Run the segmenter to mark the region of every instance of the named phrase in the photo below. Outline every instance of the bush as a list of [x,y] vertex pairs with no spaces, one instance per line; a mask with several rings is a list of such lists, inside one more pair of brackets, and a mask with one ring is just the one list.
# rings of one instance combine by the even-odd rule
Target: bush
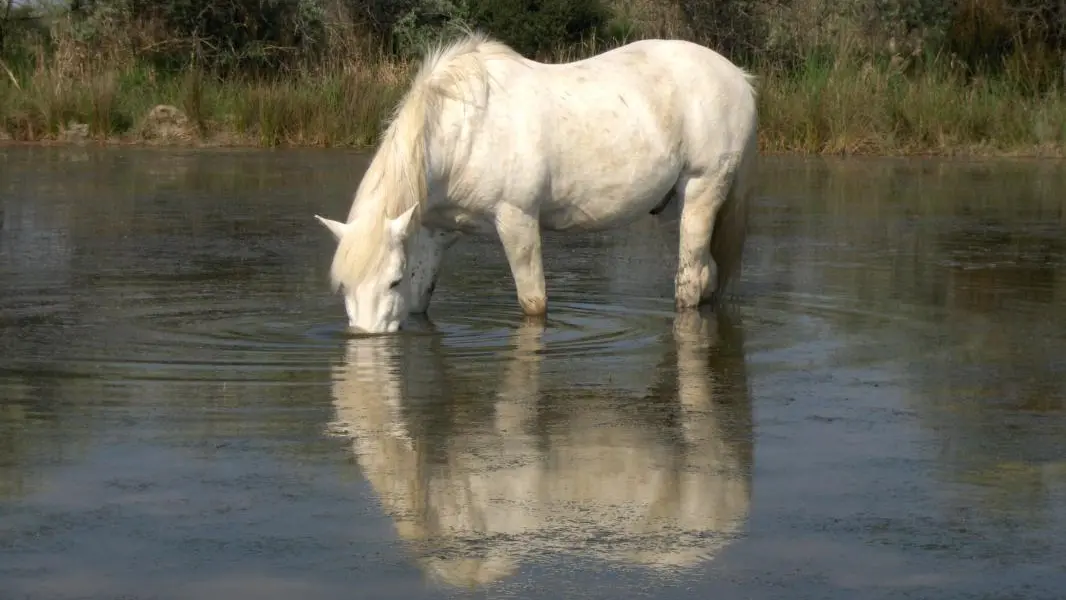
[[296,59],[305,58],[318,50],[323,37],[325,13],[322,1],[313,0],[72,0],[71,12],[78,35],[84,41],[97,41],[126,25],[149,38],[138,40],[140,54],[157,68],[166,71],[179,71],[192,65],[222,73],[231,72],[260,73],[290,66]]
[[600,0],[469,0],[471,22],[527,56],[540,56],[555,50],[560,46],[574,44],[588,37],[601,35],[610,17],[610,13]]
[[600,35],[610,18],[610,12],[601,0],[407,0],[391,4],[403,9],[395,13],[381,15],[382,22],[387,23],[391,34],[390,49],[400,55],[409,56],[419,54],[424,45],[463,27],[481,29],[527,56],[542,56],[564,45],[576,43],[584,38]]

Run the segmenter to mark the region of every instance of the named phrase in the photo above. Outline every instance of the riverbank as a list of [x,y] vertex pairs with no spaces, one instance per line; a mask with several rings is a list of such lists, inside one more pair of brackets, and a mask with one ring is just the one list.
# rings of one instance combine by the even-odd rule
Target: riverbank
[[[0,73],[0,136],[6,142],[135,144],[260,147],[282,146],[371,148],[378,138],[380,127],[401,97],[411,71],[409,63],[383,62],[376,64],[357,64],[270,81],[222,80],[191,71],[177,77],[162,77],[145,68],[105,69],[73,76],[45,67],[28,74]],[[906,66],[840,63],[810,67],[793,74],[780,74],[771,69],[751,68],[759,76],[760,144],[764,153],[858,155],[1066,156],[1066,94],[1060,91],[1034,95],[1005,80],[966,80],[938,68],[907,74]]]

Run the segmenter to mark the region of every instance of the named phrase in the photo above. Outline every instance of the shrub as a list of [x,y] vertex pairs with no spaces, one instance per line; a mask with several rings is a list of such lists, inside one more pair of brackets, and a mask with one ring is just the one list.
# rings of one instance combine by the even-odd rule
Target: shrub
[[382,17],[391,22],[391,50],[406,56],[417,54],[426,43],[453,32],[461,27],[481,29],[527,56],[542,56],[557,49],[561,46],[578,42],[584,38],[600,35],[610,18],[610,12],[601,0],[420,0],[416,2],[404,2],[405,10],[400,14]]

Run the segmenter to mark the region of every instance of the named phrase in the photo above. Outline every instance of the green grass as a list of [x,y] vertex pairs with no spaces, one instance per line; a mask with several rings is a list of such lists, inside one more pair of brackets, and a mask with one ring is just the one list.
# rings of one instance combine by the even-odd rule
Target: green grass
[[372,65],[355,69],[304,74],[267,81],[243,79],[223,80],[195,71],[165,77],[140,65],[119,69],[105,69],[75,77],[59,76],[54,69],[35,69],[0,84],[0,130],[15,141],[41,141],[62,140],[71,122],[88,125],[88,139],[109,142],[147,141],[145,117],[154,106],[167,103],[180,109],[188,116],[191,139],[181,140],[196,143],[263,146],[291,145],[364,147],[374,144],[380,124],[402,95],[406,68],[398,65]]
[[[197,72],[165,76],[137,63],[118,66],[88,64],[73,70],[56,59],[21,69],[0,68],[0,134],[16,141],[62,141],[70,123],[86,124],[90,141],[129,143],[153,141],[144,118],[158,103],[178,106],[189,118],[188,136],[158,143],[259,146],[327,146],[366,147],[374,145],[381,124],[400,98],[411,70],[410,65],[381,59],[337,61],[332,65],[305,69],[289,77],[260,80],[237,78],[224,80]],[[1036,94],[1006,78],[967,80],[932,61],[921,71],[898,64],[851,61],[811,60],[796,72],[785,73],[770,66],[752,66],[759,78],[761,147],[767,153],[903,155],[907,154],[1030,155],[1063,156],[1066,145],[1066,95],[1060,90]],[[569,59],[582,54],[580,49],[568,49],[559,53]]]
[[918,73],[905,74],[900,66],[864,64],[843,61],[831,64],[811,62],[794,75],[782,75],[769,70],[761,86],[760,110],[763,145],[770,152],[895,155],[916,154],[953,154],[1062,155],[1066,144],[1066,95],[1061,90],[1035,94],[1003,79],[976,79],[968,81],[935,63]]

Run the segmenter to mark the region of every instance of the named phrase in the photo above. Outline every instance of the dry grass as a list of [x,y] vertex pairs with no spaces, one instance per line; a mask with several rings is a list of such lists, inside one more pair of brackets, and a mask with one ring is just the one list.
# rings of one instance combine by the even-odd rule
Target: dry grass
[[[173,104],[186,114],[193,132],[169,143],[269,146],[293,145],[366,147],[374,145],[381,125],[404,90],[412,66],[375,53],[353,32],[336,32],[330,60],[265,80],[234,78],[224,80],[196,70],[165,76],[133,58],[135,53],[121,50],[127,41],[115,42],[114,48],[90,51],[61,30],[53,31],[54,51],[37,50],[35,64],[0,68],[0,135],[17,141],[86,140],[110,143],[146,142],[143,121],[155,105]],[[767,64],[750,67],[760,77],[761,145],[765,152],[820,154],[952,154],[1063,155],[1066,148],[1066,96],[1061,89],[1035,95],[1018,79],[968,80],[935,60],[918,72],[904,59],[880,62],[856,59],[843,43],[836,60],[810,60],[799,71],[785,72]],[[569,60],[607,49],[601,41],[591,40],[579,47],[559,48],[555,60]],[[649,19],[648,0],[616,0],[632,20]],[[665,14],[651,31],[676,28],[675,19]]]
[[907,75],[901,63],[879,66],[842,61],[830,64],[809,63],[799,74],[785,75],[768,70],[760,87],[762,142],[766,151],[811,154],[875,154],[880,155],[937,154],[1062,156],[1066,145],[1066,95],[1057,90],[1041,94],[1030,94],[1004,80],[967,80],[936,64],[923,71]]
[[51,31],[53,50],[46,51],[43,44],[31,50],[37,61],[20,69],[5,68],[0,84],[0,135],[16,141],[58,141],[75,139],[112,143],[144,142],[145,119],[156,105],[174,105],[186,115],[194,133],[177,141],[205,144],[269,146],[288,145],[336,146],[369,146],[375,143],[380,125],[399,99],[411,70],[407,63],[387,59],[369,50],[369,44],[351,32],[333,32],[331,59],[262,80],[239,76],[225,79],[194,69],[178,74],[165,74],[134,58],[130,39],[119,39],[91,49],[78,42],[60,20]]
[[272,80],[220,80],[196,71],[164,78],[151,70],[136,66],[122,70],[105,70],[76,80],[59,76],[47,68],[23,77],[20,86],[0,86],[0,126],[12,140],[23,141],[61,140],[75,123],[87,125],[87,139],[112,142],[137,142],[141,121],[156,104],[171,104],[181,109],[195,126],[198,142],[271,146],[281,145],[362,146],[374,144],[380,123],[399,99],[405,79],[406,65],[369,64],[347,72],[313,73]]

